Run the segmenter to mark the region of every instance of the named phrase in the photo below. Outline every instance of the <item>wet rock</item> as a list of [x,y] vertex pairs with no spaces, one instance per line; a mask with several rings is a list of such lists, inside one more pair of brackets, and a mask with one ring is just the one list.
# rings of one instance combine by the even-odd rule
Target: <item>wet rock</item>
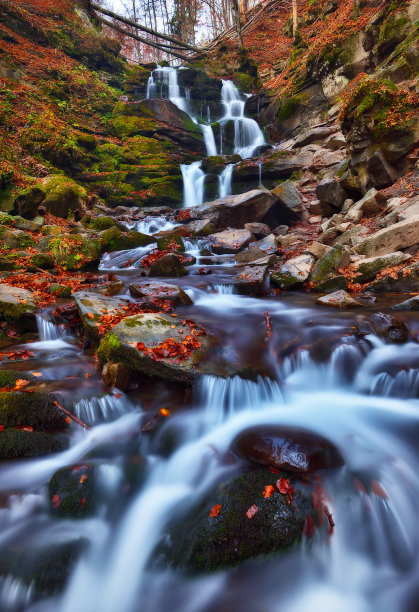
[[353,248],[354,253],[363,254],[367,256],[377,256],[392,253],[401,249],[405,249],[419,243],[419,215],[408,220],[396,223],[388,227],[369,235]]
[[245,223],[243,228],[247,230],[257,238],[262,238],[268,236],[271,232],[271,230],[268,225],[267,225],[263,223],[252,222],[250,223]]
[[250,246],[250,247],[238,253],[234,257],[235,261],[240,265],[247,264],[254,261],[259,259],[265,257],[266,255],[265,251],[261,249],[257,246]]
[[238,456],[252,462],[288,471],[304,473],[339,467],[344,463],[339,450],[327,439],[313,432],[296,427],[273,425],[268,425],[249,428],[240,433],[232,442],[231,449]]
[[14,322],[20,319],[26,315],[32,315],[37,309],[33,299],[33,293],[27,290],[2,284],[0,286],[0,317],[7,321]]
[[271,193],[286,207],[291,210],[300,217],[303,211],[302,204],[303,201],[299,191],[291,180],[287,180],[276,187]]
[[383,313],[376,313],[366,318],[359,324],[360,330],[375,334],[391,343],[404,343],[408,341],[409,337],[409,332],[404,322],[394,315]]
[[150,283],[145,283],[140,285],[132,284],[129,285],[129,290],[132,296],[142,298],[144,297],[149,298],[170,300],[176,304],[186,305],[190,305],[193,303],[190,297],[179,287],[175,285],[156,282],[152,282]]
[[103,366],[102,373],[102,379],[104,383],[107,387],[115,387],[122,391],[126,391],[129,386],[131,378],[131,373],[129,367],[123,363],[118,363],[108,362]]
[[188,274],[188,273],[183,264],[178,257],[174,254],[167,254],[152,264],[149,271],[149,277],[178,277],[183,276]]
[[167,234],[163,237],[157,238],[157,248],[160,250],[168,250],[166,249],[175,250],[181,252],[185,252],[185,246],[181,236],[174,233]]
[[[223,366],[218,359],[218,364],[210,364],[208,358],[208,351],[212,345],[212,341],[209,335],[198,335],[192,331],[199,329],[188,323],[184,325],[165,314],[156,314],[140,314],[126,318],[113,328],[111,333],[103,339],[98,349],[97,354],[102,364],[111,361],[116,363],[120,362],[128,365],[133,373],[175,381],[189,382],[199,374],[223,372]],[[181,359],[185,343],[192,347],[192,351],[186,353],[186,359]]]
[[66,286],[59,283],[51,283],[49,287],[49,292],[56,297],[61,298],[70,298],[72,294],[72,290],[70,286]]
[[68,448],[69,443],[68,438],[44,432],[34,432],[17,429],[4,429],[0,434],[0,461],[22,458],[41,456],[59,452]]
[[74,299],[79,312],[80,317],[83,323],[86,336],[90,339],[97,340],[99,336],[98,329],[100,325],[100,320],[103,315],[113,315],[121,311],[123,307],[129,303],[127,299],[122,298],[110,297],[87,291],[82,291],[74,293]]
[[125,286],[123,281],[117,281],[119,280],[115,281],[112,281],[107,284],[102,288],[98,288],[97,291],[104,294],[105,295],[110,297],[115,296],[119,294],[124,290]]
[[189,223],[185,227],[188,232],[194,236],[207,236],[215,232],[215,227],[209,219],[198,219]]
[[342,290],[338,290],[330,294],[317,299],[316,303],[323,305],[331,306],[341,308],[351,308],[360,307],[363,305],[361,303],[353,299],[346,291]]
[[73,466],[65,467],[61,469],[53,475],[49,482],[48,488],[49,498],[49,510],[52,516],[58,517],[81,518],[92,514],[97,506],[97,500],[95,494],[95,469],[91,466],[82,464]]
[[276,199],[270,192],[261,189],[257,189],[238,195],[228,196],[190,208],[191,220],[206,218],[211,219],[214,224],[218,227],[230,227],[243,228],[245,223],[252,219],[255,221],[261,221],[270,210],[276,201]]
[[315,289],[320,292],[325,293],[332,293],[341,290],[348,291],[348,284],[346,278],[342,275],[338,275],[330,278],[318,284]]
[[350,256],[345,247],[338,245],[331,248],[317,261],[311,273],[310,280],[316,285],[318,285],[337,273],[338,269],[346,267],[350,262]]
[[388,275],[374,281],[368,287],[370,291],[377,292],[417,292],[419,285],[419,263],[416,262],[391,275]]
[[286,289],[304,282],[308,277],[315,261],[315,257],[309,254],[303,254],[287,261],[277,270],[272,271],[270,277],[270,281],[282,288]]
[[250,295],[257,295],[263,292],[265,284],[265,281],[269,267],[265,266],[249,266],[239,269],[233,280],[233,283],[238,293]]
[[242,229],[229,229],[209,236],[211,243],[211,248],[214,253],[221,254],[234,254],[243,250],[252,240],[252,235],[248,230]]
[[[64,414],[59,410],[55,404],[57,397],[52,394],[38,391],[29,392],[25,390],[28,385],[24,385],[21,391],[8,391],[0,392],[0,423],[5,427],[31,427],[37,431],[66,429],[67,425]],[[9,387],[12,378],[18,380],[16,372],[8,372],[7,376],[0,377],[4,382],[6,378],[9,382],[4,387]],[[26,381],[28,377],[24,375],[20,378]]]
[[336,179],[324,179],[316,186],[316,197],[322,202],[329,204],[339,211],[341,209],[347,197],[346,193],[339,183]]
[[352,265],[351,268],[356,274],[356,282],[363,283],[373,280],[377,274],[381,270],[395,266],[411,258],[409,255],[396,250],[396,252],[364,259]]
[[399,311],[418,311],[419,309],[419,296],[415,296],[396,305],[392,307],[392,310]]
[[[307,515],[312,514],[313,509],[310,491],[300,485],[291,477],[289,481],[294,490],[292,503],[288,504],[287,496],[276,491],[268,498],[263,497],[262,493],[267,485],[274,485],[279,478],[290,476],[283,473],[274,476],[266,467],[246,473],[220,485],[208,499],[191,513],[181,526],[173,528],[163,547],[163,560],[175,566],[197,571],[205,571],[218,570],[239,564],[247,559],[284,550],[301,539],[304,525]],[[217,516],[208,516],[212,507],[220,510]],[[256,506],[256,511],[250,519],[247,514],[252,506]]]

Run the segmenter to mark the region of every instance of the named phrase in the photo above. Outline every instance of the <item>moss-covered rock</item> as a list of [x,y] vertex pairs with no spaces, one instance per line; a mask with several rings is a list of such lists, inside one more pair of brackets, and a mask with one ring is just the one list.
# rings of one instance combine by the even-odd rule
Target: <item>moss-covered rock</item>
[[55,264],[53,257],[47,254],[39,253],[34,255],[30,256],[27,269],[30,271],[34,271],[37,269],[48,270],[53,268]]
[[153,237],[147,235],[133,230],[125,233],[116,228],[111,228],[100,233],[100,238],[104,246],[107,251],[116,251],[133,249],[146,246],[153,243],[155,241]]
[[44,432],[32,432],[16,429],[4,429],[0,434],[0,461],[15,459],[41,456],[59,452],[66,449],[69,444],[68,438]]
[[36,244],[33,238],[30,234],[20,230],[16,229],[12,229],[7,227],[3,225],[0,225],[0,242],[6,247],[10,249],[19,249],[24,250],[28,247],[32,247]]
[[118,227],[118,223],[112,217],[102,216],[91,219],[88,225],[92,229],[98,231],[102,231],[108,229],[112,227]]
[[165,255],[153,263],[150,268],[149,273],[149,277],[177,277],[184,276],[188,274],[188,272],[179,258],[176,254],[168,253],[170,254]]
[[[281,552],[301,539],[306,518],[314,513],[310,492],[305,489],[292,477],[284,473],[273,475],[268,468],[262,468],[237,477],[219,486],[217,490],[192,512],[182,525],[171,529],[168,543],[163,546],[164,558],[175,566],[194,570],[207,571],[218,570],[239,564],[247,559]],[[264,497],[263,493],[266,486],[274,484],[281,477],[289,478],[291,484],[295,490],[290,505],[288,498],[276,489],[270,497]],[[215,506],[220,506],[218,516],[210,516],[210,509]],[[256,513],[249,519],[246,513],[255,505]]]
[[99,338],[100,319],[104,314],[111,315],[115,314],[121,311],[126,304],[124,300],[119,298],[106,296],[101,294],[87,291],[79,291],[74,294],[74,298],[82,321],[84,326],[86,336],[95,341]]
[[27,290],[2,284],[0,286],[0,317],[6,321],[15,322],[27,314],[33,314],[37,309],[33,299],[33,293]]
[[157,248],[160,250],[168,250],[166,249],[175,250],[181,252],[185,252],[185,246],[181,236],[180,236],[175,233],[166,235],[157,239]]
[[49,289],[50,293],[56,297],[61,298],[70,298],[72,294],[72,290],[70,286],[66,286],[59,283],[51,283]]
[[96,238],[90,238],[69,234],[62,234],[54,238],[49,243],[49,252],[53,259],[55,264],[66,270],[73,270],[85,268],[99,262],[102,249],[102,243],[100,239]]
[[345,247],[341,245],[336,245],[327,251],[316,263],[311,273],[310,278],[314,285],[318,285],[336,274],[339,268],[343,268],[350,263],[350,257],[349,253]]
[[2,425],[6,427],[24,426],[30,426],[39,431],[54,429],[62,429],[67,427],[64,414],[55,406],[56,397],[51,394],[35,391],[31,393],[24,391],[18,391],[0,392],[0,421]]
[[97,498],[95,494],[95,487],[96,483],[95,472],[95,468],[89,465],[82,464],[63,468],[54,474],[49,483],[48,487],[50,502],[50,512],[54,517],[82,518],[92,514],[97,506]]
[[70,178],[64,175],[52,175],[47,177],[43,181],[43,186],[45,190],[45,198],[43,204],[49,212],[58,217],[66,218],[70,212],[83,207],[87,197],[86,190]]
[[46,192],[44,188],[39,182],[20,191],[14,202],[14,209],[15,213],[32,220],[37,214],[37,208],[44,200],[46,196]]

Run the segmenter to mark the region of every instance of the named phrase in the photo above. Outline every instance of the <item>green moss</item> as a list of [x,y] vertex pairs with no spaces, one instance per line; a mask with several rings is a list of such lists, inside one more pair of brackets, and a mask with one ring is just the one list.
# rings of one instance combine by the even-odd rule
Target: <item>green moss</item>
[[69,213],[79,208],[86,199],[87,195],[86,190],[80,185],[65,175],[53,175],[46,179],[44,185],[46,196],[43,204],[47,210],[56,216],[66,218]]
[[26,426],[31,426],[37,430],[60,429],[67,427],[64,414],[58,410],[54,403],[57,399],[53,395],[36,391],[32,393],[28,393],[24,391],[17,392],[0,392],[0,421],[5,427]]
[[281,104],[278,114],[278,119],[281,121],[285,121],[291,117],[298,109],[302,104],[308,100],[308,94],[298,94],[285,99]]
[[117,222],[111,217],[102,216],[91,219],[89,226],[90,228],[97,231],[102,231],[108,229],[112,227],[117,227]]
[[111,228],[100,233],[100,238],[107,251],[116,251],[132,249],[145,246],[154,242],[154,238],[140,232],[132,231],[124,233],[116,228]]
[[72,294],[72,290],[71,287],[67,286],[57,283],[51,283],[49,290],[51,294],[59,298],[70,298]]
[[68,439],[44,432],[31,432],[13,429],[6,429],[0,433],[0,460],[6,460],[22,458],[41,456],[62,451],[68,447]]
[[69,234],[65,234],[52,239],[49,244],[50,253],[53,258],[55,263],[66,270],[74,270],[84,268],[99,261],[102,248],[102,242],[98,239],[86,238]]
[[117,337],[113,333],[109,333],[103,338],[97,351],[97,356],[99,360],[102,365],[108,361],[113,361],[118,362],[119,352],[121,347],[121,343]]
[[110,123],[114,134],[120,137],[126,137],[138,135],[138,134],[153,135],[157,127],[156,121],[152,118],[148,118],[132,116],[118,116],[112,119]]

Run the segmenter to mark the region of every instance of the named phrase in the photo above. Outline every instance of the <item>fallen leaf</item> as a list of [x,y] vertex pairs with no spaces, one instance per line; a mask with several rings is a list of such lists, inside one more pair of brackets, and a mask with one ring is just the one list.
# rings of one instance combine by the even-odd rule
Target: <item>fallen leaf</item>
[[51,499],[52,505],[54,509],[58,508],[61,504],[61,498],[56,494],[54,495],[53,495]]
[[247,510],[246,515],[249,519],[253,518],[253,517],[259,510],[258,506],[254,505],[253,505]]
[[30,381],[23,379],[17,379],[15,385],[15,389],[20,389],[26,386],[26,385],[30,384]]
[[215,505],[210,509],[209,516],[212,517],[216,517],[219,515],[222,505],[218,504],[216,505]]
[[264,489],[263,495],[265,498],[269,498],[274,492],[275,489],[273,485],[269,485],[265,486],[265,491]]

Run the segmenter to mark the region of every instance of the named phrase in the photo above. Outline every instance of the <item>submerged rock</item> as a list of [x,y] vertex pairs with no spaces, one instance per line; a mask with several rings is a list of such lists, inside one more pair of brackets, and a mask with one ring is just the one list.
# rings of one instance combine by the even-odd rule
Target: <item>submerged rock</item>
[[62,468],[52,476],[48,486],[49,498],[50,505],[49,506],[50,512],[53,516],[62,517],[84,517],[93,513],[97,504],[97,499],[95,495],[95,469],[91,466],[83,464]]
[[360,329],[369,333],[373,333],[391,343],[404,343],[408,341],[409,337],[409,332],[404,322],[396,316],[385,313],[376,313],[365,318],[359,325]]
[[12,428],[6,429],[0,432],[0,461],[23,458],[41,456],[59,452],[66,449],[69,445],[69,441],[66,437],[44,432],[35,432]]
[[264,467],[242,475],[220,485],[214,493],[199,507],[195,509],[181,526],[173,528],[162,548],[163,560],[175,566],[191,570],[210,571],[237,565],[250,558],[281,552],[301,539],[306,518],[314,512],[310,491],[300,485],[291,477],[287,482],[294,488],[292,500],[289,504],[289,497],[276,489],[270,497],[263,497],[264,488],[273,484],[285,474],[273,474]]
[[271,425],[272,426],[259,426],[247,429],[239,434],[232,442],[231,449],[237,455],[249,461],[273,467],[287,471],[306,473],[333,468],[340,467],[344,462],[339,450],[327,439],[313,432],[296,427]]
[[399,311],[418,311],[419,309],[419,296],[415,296],[396,305],[392,307],[392,310]]

